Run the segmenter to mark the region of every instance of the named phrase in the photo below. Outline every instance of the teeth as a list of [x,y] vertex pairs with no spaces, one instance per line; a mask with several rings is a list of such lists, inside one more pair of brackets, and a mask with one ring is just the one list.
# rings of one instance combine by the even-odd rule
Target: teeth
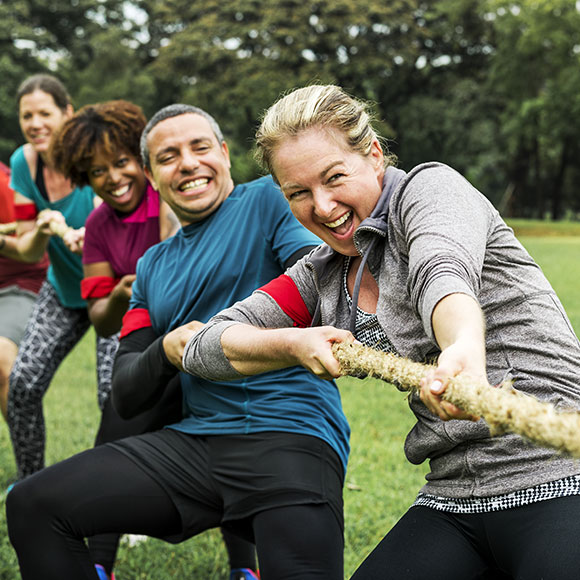
[[180,185],[180,190],[185,192],[188,191],[205,186],[209,182],[209,178],[200,178],[195,180],[186,183],[181,186]]
[[110,192],[113,197],[120,197],[129,191],[130,186],[129,185],[125,185],[125,186],[119,188]]
[[350,216],[352,212],[350,210],[349,212],[345,214],[340,218],[335,221],[325,223],[324,225],[330,228],[335,228],[345,223]]

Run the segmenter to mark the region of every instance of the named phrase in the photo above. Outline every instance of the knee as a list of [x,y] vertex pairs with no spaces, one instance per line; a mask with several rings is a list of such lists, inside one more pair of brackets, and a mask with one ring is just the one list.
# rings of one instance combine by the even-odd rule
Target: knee
[[42,477],[33,476],[16,484],[8,494],[6,500],[6,518],[10,540],[15,546],[21,538],[25,539],[32,537],[32,531],[44,522],[51,520],[56,511],[47,493],[47,487],[43,482]]
[[15,485],[8,494],[6,500],[6,518],[9,536],[12,543],[16,548],[20,538],[25,538],[28,534],[28,528],[33,525],[33,521],[31,507],[34,503],[25,488],[29,487],[24,481]]

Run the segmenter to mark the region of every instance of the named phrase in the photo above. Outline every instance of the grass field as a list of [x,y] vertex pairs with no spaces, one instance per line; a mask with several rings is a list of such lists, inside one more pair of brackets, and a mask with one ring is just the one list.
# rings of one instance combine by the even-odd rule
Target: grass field
[[[345,578],[349,577],[359,563],[405,511],[423,482],[427,466],[412,466],[405,460],[402,449],[405,436],[413,423],[404,395],[389,385],[370,379],[364,381],[345,378],[339,380],[345,409],[352,428],[352,451],[344,494],[346,527],[345,534]],[[98,420],[93,334],[89,333],[62,365],[45,400],[48,436],[47,447],[47,462],[52,463],[91,446]],[[124,543],[120,550],[117,568],[117,580],[193,578],[215,580],[227,578],[226,555],[218,532],[212,530],[176,547],[151,539],[132,547]],[[569,314],[576,332],[580,332],[580,273],[576,266],[580,252],[580,228],[575,225],[546,229],[546,224],[522,223],[512,224],[523,243],[540,264],[559,295]],[[16,561],[7,537],[5,521],[0,519],[0,580],[15,580],[19,578]],[[15,469],[7,428],[0,424],[0,489],[4,489],[14,476]]]

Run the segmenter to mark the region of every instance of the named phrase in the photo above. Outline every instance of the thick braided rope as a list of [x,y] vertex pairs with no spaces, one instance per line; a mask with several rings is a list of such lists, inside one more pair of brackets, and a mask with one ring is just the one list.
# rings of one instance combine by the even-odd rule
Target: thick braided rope
[[63,238],[66,233],[73,228],[64,223],[57,222],[51,221],[49,227],[52,233],[62,238]]
[[10,222],[8,223],[4,223],[0,224],[0,234],[5,235],[14,233],[16,230],[16,222]]
[[[552,404],[540,402],[533,397],[516,390],[508,383],[495,387],[460,375],[451,379],[442,397],[470,414],[483,417],[489,425],[492,436],[507,433],[517,434],[541,446],[552,448],[580,459],[580,412],[558,412]],[[397,385],[405,391],[420,391],[420,381],[432,367],[358,344],[344,342],[333,345],[333,352],[341,366],[343,374],[364,375],[372,376]]]
[[[51,231],[56,235],[62,238],[71,227],[64,223],[51,222],[49,226]],[[16,224],[17,223],[13,222],[8,223],[0,224],[0,234],[13,234],[16,230]]]

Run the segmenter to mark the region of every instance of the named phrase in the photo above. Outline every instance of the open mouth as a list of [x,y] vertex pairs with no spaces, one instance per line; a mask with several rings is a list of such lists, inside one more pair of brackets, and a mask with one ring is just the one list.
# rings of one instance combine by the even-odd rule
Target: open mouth
[[323,224],[330,229],[335,229],[342,225],[343,224],[351,217],[352,213],[352,211],[350,211],[345,214],[336,220],[331,222],[327,222]]
[[110,190],[110,195],[115,198],[119,198],[129,192],[130,188],[130,184],[128,184],[111,191]]
[[188,181],[179,186],[179,191],[186,193],[191,193],[203,188],[207,186],[209,182],[209,178],[205,177],[206,178],[200,178],[193,180]]

